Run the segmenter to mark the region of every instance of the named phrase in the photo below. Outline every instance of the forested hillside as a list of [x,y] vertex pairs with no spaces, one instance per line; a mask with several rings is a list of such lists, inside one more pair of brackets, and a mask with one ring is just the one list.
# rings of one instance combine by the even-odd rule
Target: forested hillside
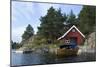
[[[59,44],[61,43],[57,41],[57,38],[64,34],[72,25],[76,25],[82,33],[86,35],[87,36],[91,33],[96,31],[95,28],[96,30],[95,26],[96,28],[96,7],[94,6],[83,6],[83,7],[78,16],[77,18],[76,16],[73,12],[73,10],[71,10],[69,14],[66,15],[64,12],[63,14],[60,8],[57,10],[52,7],[49,8],[46,15],[45,16],[41,16],[39,19],[41,22],[40,27],[39,25],[37,34],[34,35],[34,28],[31,28],[33,27],[29,24],[26,28],[26,29],[23,34],[22,37],[22,42],[19,44],[24,45],[26,41],[28,45],[28,43],[32,45],[31,46],[33,45],[34,47],[40,45],[40,46],[44,44]],[[67,12],[67,9],[66,10]]]

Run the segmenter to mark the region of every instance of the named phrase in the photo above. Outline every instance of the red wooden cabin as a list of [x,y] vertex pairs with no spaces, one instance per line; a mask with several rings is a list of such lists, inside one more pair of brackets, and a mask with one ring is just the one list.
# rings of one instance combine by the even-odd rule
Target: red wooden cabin
[[82,44],[85,37],[74,24],[69,30],[60,37],[59,36],[58,40],[63,40],[65,44],[74,43],[74,44],[81,45]]

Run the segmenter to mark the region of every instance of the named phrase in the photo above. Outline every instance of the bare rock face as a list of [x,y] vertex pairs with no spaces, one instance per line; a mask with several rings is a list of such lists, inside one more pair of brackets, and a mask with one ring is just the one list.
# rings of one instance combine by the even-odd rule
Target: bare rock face
[[96,46],[96,33],[94,32],[90,34],[87,39],[87,45],[91,48],[95,48]]

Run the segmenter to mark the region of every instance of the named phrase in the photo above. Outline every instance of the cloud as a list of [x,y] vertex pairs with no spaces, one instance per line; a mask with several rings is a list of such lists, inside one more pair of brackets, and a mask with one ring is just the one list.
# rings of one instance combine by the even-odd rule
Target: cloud
[[12,40],[18,42],[22,41],[21,40],[21,37],[25,30],[26,26],[24,26],[22,27],[12,28]]

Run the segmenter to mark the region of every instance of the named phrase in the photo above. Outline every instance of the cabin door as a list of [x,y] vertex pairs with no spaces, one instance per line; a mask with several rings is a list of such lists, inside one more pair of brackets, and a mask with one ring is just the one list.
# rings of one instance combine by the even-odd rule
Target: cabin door
[[71,37],[70,40],[70,45],[77,45],[77,38],[75,37]]

